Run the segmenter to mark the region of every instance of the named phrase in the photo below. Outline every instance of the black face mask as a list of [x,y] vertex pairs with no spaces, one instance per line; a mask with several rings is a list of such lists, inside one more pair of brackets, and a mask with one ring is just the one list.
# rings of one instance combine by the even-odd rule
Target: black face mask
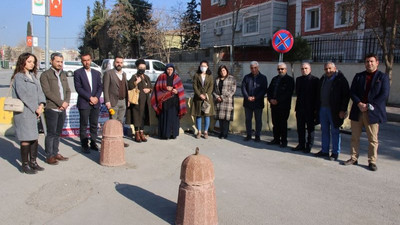
[[144,74],[145,72],[146,71],[142,69],[138,69],[137,73],[140,75]]

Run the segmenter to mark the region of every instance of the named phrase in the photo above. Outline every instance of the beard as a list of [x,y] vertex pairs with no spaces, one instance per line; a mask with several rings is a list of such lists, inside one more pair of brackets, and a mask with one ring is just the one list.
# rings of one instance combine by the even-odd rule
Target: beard
[[115,68],[119,73],[122,69],[122,66],[115,66]]

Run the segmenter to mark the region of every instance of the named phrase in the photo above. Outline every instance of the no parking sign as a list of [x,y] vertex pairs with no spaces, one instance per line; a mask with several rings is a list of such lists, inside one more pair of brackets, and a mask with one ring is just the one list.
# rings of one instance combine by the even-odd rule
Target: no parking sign
[[291,50],[292,46],[293,48],[294,40],[292,35],[289,31],[285,30],[278,30],[273,36],[272,41],[272,45],[275,51],[279,52],[280,53],[286,53]]

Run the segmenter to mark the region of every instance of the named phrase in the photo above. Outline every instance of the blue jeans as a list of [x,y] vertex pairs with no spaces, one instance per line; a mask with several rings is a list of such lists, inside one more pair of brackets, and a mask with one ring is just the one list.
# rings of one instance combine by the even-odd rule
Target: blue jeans
[[[204,116],[205,124],[204,132],[208,132],[208,131],[210,124],[210,117],[208,116]],[[196,125],[199,132],[201,132],[202,122],[202,117],[196,117]]]
[[322,138],[322,152],[325,153],[329,153],[330,141],[331,137],[332,139],[332,154],[339,154],[340,152],[341,138],[339,130],[339,128],[335,128],[333,123],[332,116],[330,108],[325,107],[321,107],[320,112],[320,120],[322,135],[321,140]]

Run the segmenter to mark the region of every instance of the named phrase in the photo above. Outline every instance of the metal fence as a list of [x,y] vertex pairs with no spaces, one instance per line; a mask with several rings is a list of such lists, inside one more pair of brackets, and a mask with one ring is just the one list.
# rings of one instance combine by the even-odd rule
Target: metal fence
[[[327,37],[307,38],[308,43],[312,49],[312,60],[315,62],[324,62],[328,61],[348,63],[355,62],[363,62],[364,56],[369,53],[374,53],[378,55],[381,61],[383,60],[382,51],[377,38],[373,36],[369,36],[361,38],[357,37]],[[400,63],[400,39],[396,39],[395,44],[397,48],[395,51],[394,63]]]

